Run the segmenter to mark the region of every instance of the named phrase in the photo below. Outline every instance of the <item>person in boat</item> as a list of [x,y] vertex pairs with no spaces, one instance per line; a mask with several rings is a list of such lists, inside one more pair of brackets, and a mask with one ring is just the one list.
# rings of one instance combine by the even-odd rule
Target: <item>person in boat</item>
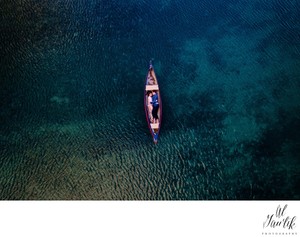
[[153,94],[152,91],[148,91],[147,94],[147,104],[148,112],[151,124],[153,121],[153,117],[152,112],[153,110],[152,97]]
[[153,91],[152,94],[152,106],[153,106],[152,110],[152,114],[154,121],[154,123],[158,123],[159,120],[158,115],[159,103],[158,99],[158,95],[157,91]]

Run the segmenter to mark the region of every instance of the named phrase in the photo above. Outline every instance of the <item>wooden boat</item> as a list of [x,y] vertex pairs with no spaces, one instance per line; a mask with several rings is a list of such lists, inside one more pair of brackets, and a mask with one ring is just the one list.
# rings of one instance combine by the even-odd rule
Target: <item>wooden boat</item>
[[[144,94],[144,105],[146,117],[146,121],[147,121],[150,132],[153,138],[154,143],[157,143],[161,126],[162,116],[162,104],[159,87],[157,78],[151,61],[150,62],[150,63],[148,71],[146,78]],[[152,98],[157,98],[156,102],[152,102]],[[157,96],[153,96],[156,92]]]

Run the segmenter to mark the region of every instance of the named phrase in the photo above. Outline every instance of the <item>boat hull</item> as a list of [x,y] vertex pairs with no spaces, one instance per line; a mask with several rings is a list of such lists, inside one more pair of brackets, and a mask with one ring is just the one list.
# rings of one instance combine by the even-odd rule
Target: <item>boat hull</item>
[[[162,104],[161,95],[160,93],[158,81],[152,64],[150,63],[146,78],[144,92],[144,105],[147,124],[153,139],[153,143],[157,143],[161,127],[162,115]],[[158,97],[158,110],[156,106],[152,106],[152,109],[150,103],[151,99],[149,96],[151,97],[151,93],[152,91],[152,96],[155,92],[156,93]]]

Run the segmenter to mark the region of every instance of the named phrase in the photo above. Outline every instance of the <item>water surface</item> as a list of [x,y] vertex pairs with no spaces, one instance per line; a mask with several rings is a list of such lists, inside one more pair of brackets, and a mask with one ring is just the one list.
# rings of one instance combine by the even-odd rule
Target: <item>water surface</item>
[[[300,117],[300,24],[298,19],[300,8],[298,1],[265,0],[211,1],[148,0],[112,1],[105,0],[81,1],[53,1],[17,0],[1,2],[0,47],[0,130],[0,196],[2,200],[46,199],[67,200],[71,199],[122,200],[216,200],[299,199]],[[163,103],[163,122],[159,143],[154,145],[146,123],[143,105],[143,89],[149,61],[152,57],[159,82]]]

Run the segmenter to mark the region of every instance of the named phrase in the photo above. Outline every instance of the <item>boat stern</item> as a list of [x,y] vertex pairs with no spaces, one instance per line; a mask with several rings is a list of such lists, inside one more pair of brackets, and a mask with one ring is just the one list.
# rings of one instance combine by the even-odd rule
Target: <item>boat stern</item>
[[153,135],[153,140],[156,145],[158,141],[158,133],[154,134]]

